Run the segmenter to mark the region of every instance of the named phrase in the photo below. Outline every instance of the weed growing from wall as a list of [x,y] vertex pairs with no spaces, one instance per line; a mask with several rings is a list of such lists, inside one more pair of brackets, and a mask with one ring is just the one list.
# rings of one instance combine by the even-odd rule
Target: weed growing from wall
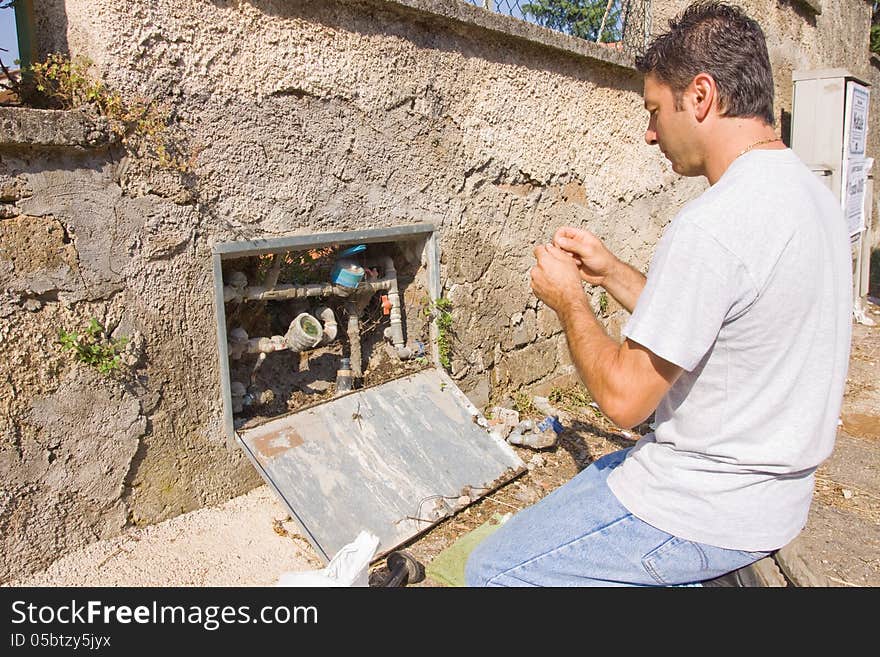
[[63,329],[59,329],[59,343],[63,350],[73,352],[74,358],[78,361],[94,367],[103,374],[109,374],[120,367],[121,360],[121,354],[128,342],[128,337],[123,337],[112,340],[105,336],[105,328],[93,317],[88,326],[80,333],[73,331],[69,332]]
[[520,390],[513,393],[513,407],[520,415],[522,417],[536,414],[538,412],[531,397],[527,392]]
[[[548,396],[548,401],[553,405],[561,409],[573,412],[582,412],[583,408],[589,408],[593,400],[589,392],[585,386],[578,384],[576,385],[563,388],[557,386],[552,388]],[[598,415],[598,411],[593,407],[594,414]]]
[[107,121],[109,128],[132,156],[147,159],[162,168],[188,174],[193,168],[193,157],[187,154],[182,140],[172,129],[170,108],[166,105],[142,98],[127,98],[90,74],[92,63],[84,57],[71,58],[55,52],[23,72],[28,85],[21,92],[27,105],[38,108],[71,110],[78,109]]
[[608,309],[608,298],[607,294],[604,290],[600,293],[599,300],[599,311],[602,316],[606,316]]
[[452,341],[454,333],[453,328],[452,303],[449,299],[440,297],[434,301],[425,300],[424,314],[435,321],[438,332],[438,352],[440,365],[447,370],[451,370]]

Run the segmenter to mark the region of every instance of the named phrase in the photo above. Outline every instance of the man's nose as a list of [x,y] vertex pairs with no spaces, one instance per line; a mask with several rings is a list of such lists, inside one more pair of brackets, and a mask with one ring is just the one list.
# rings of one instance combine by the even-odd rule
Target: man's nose
[[648,145],[655,145],[659,142],[657,141],[656,124],[656,118],[652,111],[649,121],[645,134],[645,140]]

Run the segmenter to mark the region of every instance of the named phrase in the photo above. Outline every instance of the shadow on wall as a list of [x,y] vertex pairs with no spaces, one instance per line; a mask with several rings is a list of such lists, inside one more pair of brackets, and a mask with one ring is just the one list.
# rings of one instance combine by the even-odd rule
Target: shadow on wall
[[791,148],[791,113],[783,109],[780,113],[780,121],[779,119],[780,133],[781,137],[786,147]]
[[880,248],[874,248],[871,253],[870,264],[869,288],[868,293],[871,297],[880,298]]
[[810,27],[815,28],[816,26],[816,13],[808,8],[807,3],[803,0],[779,0],[779,4],[785,6],[789,7],[804,20],[805,20]]
[[35,47],[37,60],[41,60],[51,53],[58,53],[69,54],[69,48],[67,33],[68,23],[64,0],[42,0],[36,8],[35,17]]
[[[298,18],[333,29],[359,33],[366,36],[382,35],[391,36],[406,40],[423,49],[454,52],[496,63],[519,66],[540,71],[547,71],[575,79],[587,81],[602,87],[642,92],[642,76],[634,70],[628,70],[596,60],[591,65],[585,66],[582,58],[573,54],[562,59],[557,52],[551,58],[545,55],[546,46],[511,36],[495,34],[479,27],[438,16],[431,16],[404,7],[384,9],[377,1],[371,8],[367,3],[353,6],[338,2],[312,2],[308,0],[251,0],[250,4],[264,14],[287,19]],[[215,6],[227,9],[232,4],[231,0],[209,0]],[[445,28],[442,32],[434,29],[434,24],[441,24]],[[61,4],[56,0],[51,4]]]

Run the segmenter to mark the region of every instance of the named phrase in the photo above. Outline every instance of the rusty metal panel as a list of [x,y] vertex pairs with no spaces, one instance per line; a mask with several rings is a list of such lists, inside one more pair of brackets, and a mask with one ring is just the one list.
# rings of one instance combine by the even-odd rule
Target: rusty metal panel
[[427,369],[412,375],[353,392],[241,432],[238,438],[254,464],[282,501],[325,562],[366,528],[380,538],[378,557],[436,524],[439,520],[473,502],[524,471],[526,466],[509,445],[486,431],[484,418],[442,369]]

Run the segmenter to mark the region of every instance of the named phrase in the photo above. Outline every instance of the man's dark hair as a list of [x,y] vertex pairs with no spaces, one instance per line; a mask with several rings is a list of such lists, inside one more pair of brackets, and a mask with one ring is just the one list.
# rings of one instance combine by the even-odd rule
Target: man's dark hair
[[707,73],[713,77],[717,85],[720,112],[729,117],[755,117],[763,120],[770,126],[774,125],[773,105],[774,91],[772,72],[763,31],[757,22],[747,16],[741,8],[713,0],[695,2],[675,18],[670,19],[668,32],[657,37],[644,54],[636,58],[636,67],[640,72],[653,74],[658,80],[670,86],[676,99],[676,109],[680,109],[681,95],[698,73]]

